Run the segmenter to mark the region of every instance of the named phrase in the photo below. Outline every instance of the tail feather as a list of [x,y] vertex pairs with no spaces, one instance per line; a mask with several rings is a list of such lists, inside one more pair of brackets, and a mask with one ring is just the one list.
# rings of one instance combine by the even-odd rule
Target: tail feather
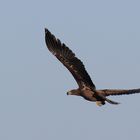
[[116,105],[120,104],[121,103],[117,102],[111,100],[107,98],[104,99],[108,102],[108,103]]
[[121,103],[117,102],[116,102],[109,99],[102,95],[100,95],[101,98],[111,104],[117,105]]

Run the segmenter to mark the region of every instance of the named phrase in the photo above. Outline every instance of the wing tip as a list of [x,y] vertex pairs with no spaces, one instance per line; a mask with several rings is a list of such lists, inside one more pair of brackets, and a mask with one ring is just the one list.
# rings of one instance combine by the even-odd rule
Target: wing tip
[[46,27],[45,30],[45,34],[49,33],[49,31]]

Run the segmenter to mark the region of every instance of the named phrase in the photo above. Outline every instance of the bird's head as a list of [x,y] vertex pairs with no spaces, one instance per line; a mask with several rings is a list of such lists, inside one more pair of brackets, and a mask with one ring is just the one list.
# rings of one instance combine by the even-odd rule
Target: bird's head
[[73,95],[72,91],[68,91],[67,94],[68,95]]
[[73,89],[75,90],[71,90],[67,92],[67,95],[75,95],[79,96],[80,94],[78,89]]

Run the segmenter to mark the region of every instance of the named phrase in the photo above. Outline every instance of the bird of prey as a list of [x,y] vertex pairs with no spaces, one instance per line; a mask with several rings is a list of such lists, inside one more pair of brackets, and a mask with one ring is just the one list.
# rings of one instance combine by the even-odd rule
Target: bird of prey
[[97,105],[99,106],[103,105],[107,102],[111,104],[115,104],[116,105],[120,103],[111,100],[105,97],[112,95],[120,95],[129,94],[140,93],[140,88],[136,89],[128,89],[130,90],[122,89],[110,89],[96,90],[96,88],[89,75],[86,70],[84,65],[82,61],[76,57],[76,55],[63,43],[58,39],[47,29],[45,29],[45,39],[47,47],[52,54],[70,71],[76,81],[78,85],[78,88],[76,89],[71,90],[67,92],[67,95],[74,95],[81,96],[85,99],[89,101],[96,102]]

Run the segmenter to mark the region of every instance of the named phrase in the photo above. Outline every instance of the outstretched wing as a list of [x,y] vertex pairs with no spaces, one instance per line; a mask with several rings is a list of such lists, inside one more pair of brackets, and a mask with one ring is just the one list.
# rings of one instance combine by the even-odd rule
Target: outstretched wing
[[50,52],[57,57],[57,58],[71,73],[73,75],[79,86],[81,88],[85,85],[87,86],[95,89],[95,86],[92,81],[90,77],[85,69],[84,65],[83,64],[75,55],[65,44],[61,43],[62,42],[58,39],[56,39],[54,35],[50,33],[48,29],[45,29],[45,38],[46,44]]
[[136,89],[123,90],[115,89],[117,90],[113,89],[115,90],[109,89],[100,90],[102,94],[106,95],[104,96],[117,95],[127,95],[131,94],[140,93],[140,88]]

